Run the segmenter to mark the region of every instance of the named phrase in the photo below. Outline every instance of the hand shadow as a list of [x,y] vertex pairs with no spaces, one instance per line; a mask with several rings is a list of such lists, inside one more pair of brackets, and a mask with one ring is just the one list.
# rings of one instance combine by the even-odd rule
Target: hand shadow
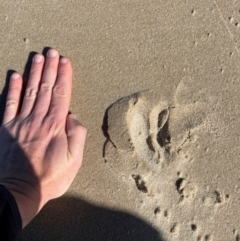
[[144,221],[130,214],[119,211],[115,211],[90,204],[80,199],[72,197],[64,197],[51,201],[45,206],[37,217],[23,231],[21,237],[19,237],[18,241],[28,241],[32,240],[37,241],[43,240],[74,241],[163,241],[163,240],[157,230],[156,230]]

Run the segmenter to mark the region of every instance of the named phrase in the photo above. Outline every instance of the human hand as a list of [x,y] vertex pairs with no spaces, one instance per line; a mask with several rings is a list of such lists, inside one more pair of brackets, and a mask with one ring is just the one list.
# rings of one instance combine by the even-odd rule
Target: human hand
[[23,81],[20,74],[15,73],[11,76],[2,126],[0,128],[0,184],[4,185],[14,196],[18,206],[22,219],[24,228],[49,200],[56,198],[64,194],[71,184],[81,166],[86,135],[86,131],[72,114],[68,115],[71,97],[72,85],[72,69],[70,61],[66,58],[59,59],[59,53],[52,49],[47,52],[46,61],[42,55],[36,54],[33,59],[28,82],[21,106],[20,99]]

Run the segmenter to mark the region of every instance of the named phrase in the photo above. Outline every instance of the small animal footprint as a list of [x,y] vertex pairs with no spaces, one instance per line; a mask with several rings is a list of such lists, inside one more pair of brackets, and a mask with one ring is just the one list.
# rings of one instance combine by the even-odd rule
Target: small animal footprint
[[196,195],[197,189],[196,185],[192,184],[194,183],[187,182],[184,178],[181,178],[177,179],[177,180],[175,184],[177,190],[181,196],[181,199],[179,200],[183,201],[186,198],[194,198]]
[[205,205],[221,205],[227,202],[230,197],[230,195],[228,194],[224,195],[224,194],[216,190],[214,191],[207,196],[203,198],[203,201]]
[[180,227],[178,223],[174,223],[171,228],[170,231],[170,232],[175,234],[179,232]]
[[202,237],[200,234],[197,238],[197,241],[213,241],[213,236],[210,235],[206,235]]
[[154,213],[156,216],[160,214],[161,212],[161,211],[160,207],[156,207],[154,210]]
[[148,189],[147,189],[145,181],[144,181],[140,175],[132,175],[133,180],[134,179],[138,190],[144,193],[148,193]]

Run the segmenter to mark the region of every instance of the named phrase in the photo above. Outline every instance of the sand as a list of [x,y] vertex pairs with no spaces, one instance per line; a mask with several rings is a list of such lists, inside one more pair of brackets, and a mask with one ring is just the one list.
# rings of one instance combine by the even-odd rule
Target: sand
[[[70,58],[74,67],[74,77],[71,110],[88,129],[88,137],[85,150],[83,165],[69,191],[62,198],[49,202],[37,217],[23,232],[18,241],[27,240],[134,240],[173,241],[177,240],[220,241],[240,241],[239,221],[240,211],[240,173],[239,169],[240,137],[240,81],[240,5],[236,0],[224,1],[188,0],[184,1],[130,0],[117,1],[111,0],[58,0],[29,1],[23,0],[0,0],[0,70],[1,88],[4,88],[8,71],[13,70],[23,73],[30,52],[42,52],[45,47],[57,48],[61,54]],[[0,98],[2,108],[5,94],[4,90]]]

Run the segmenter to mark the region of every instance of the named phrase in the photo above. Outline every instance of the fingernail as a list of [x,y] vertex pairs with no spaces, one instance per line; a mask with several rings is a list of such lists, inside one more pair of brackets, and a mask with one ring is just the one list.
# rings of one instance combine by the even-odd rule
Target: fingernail
[[72,114],[71,117],[72,119],[76,119],[77,121],[77,116],[74,114]]
[[11,77],[11,78],[15,80],[19,78],[21,76],[17,73],[13,73]]
[[60,61],[62,64],[66,64],[68,60],[66,59],[68,58],[61,58]]
[[35,55],[33,60],[35,63],[39,63],[43,60],[43,56],[41,55]]
[[58,53],[56,50],[52,49],[51,48],[48,52],[48,56],[51,57],[55,57],[59,54]]

